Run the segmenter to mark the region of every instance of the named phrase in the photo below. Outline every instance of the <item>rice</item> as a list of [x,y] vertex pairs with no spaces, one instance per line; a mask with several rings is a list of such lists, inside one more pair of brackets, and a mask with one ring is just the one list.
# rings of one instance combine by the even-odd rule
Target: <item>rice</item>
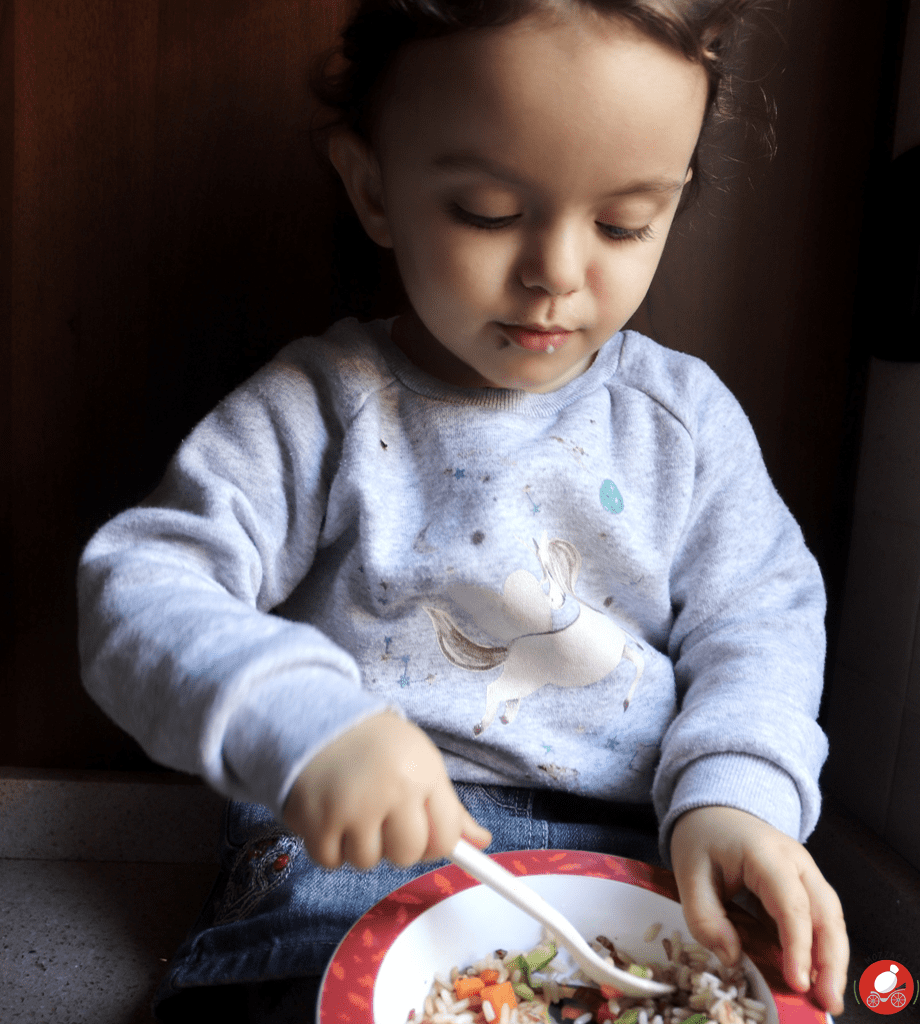
[[[711,953],[697,943],[685,942],[678,931],[669,936],[661,940],[668,960],[667,965],[637,965],[649,969],[652,979],[674,985],[677,991],[661,997],[631,997],[607,990],[602,994],[580,971],[560,980],[560,968],[551,961],[539,970],[527,967],[533,998],[520,997],[515,1008],[504,1002],[497,1013],[489,1001],[476,995],[457,998],[456,980],[478,977],[483,971],[493,971],[499,980],[488,984],[520,985],[527,981],[518,965],[522,952],[498,950],[464,969],[453,967],[447,976],[438,972],[424,1003],[424,1014],[418,1019],[413,1010],[408,1019],[414,1024],[544,1024],[549,1021],[548,1006],[562,1002],[566,1024],[593,1024],[598,1021],[629,1024],[765,1024],[767,1005],[749,996],[750,986],[741,969],[726,970]],[[636,961],[602,935],[592,945],[600,955],[624,969]],[[645,942],[655,941],[663,926],[655,923],[645,933]]]

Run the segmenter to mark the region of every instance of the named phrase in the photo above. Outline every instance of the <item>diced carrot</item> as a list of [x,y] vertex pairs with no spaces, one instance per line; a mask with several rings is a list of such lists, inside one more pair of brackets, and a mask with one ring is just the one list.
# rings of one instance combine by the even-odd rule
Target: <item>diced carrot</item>
[[473,976],[459,975],[454,982],[454,987],[457,999],[461,1000],[478,993],[484,988],[485,982],[479,977]]
[[570,1005],[567,1005],[561,1008],[561,1017],[566,1020],[574,1020],[583,1015],[585,1011],[584,1008]]
[[508,1004],[510,1011],[517,1007],[517,1000],[511,981],[506,981],[502,983],[484,987],[481,994],[483,1003],[490,1002],[497,1019],[500,1015],[502,1006]]
[[497,983],[499,975],[499,971],[492,969],[486,969],[481,971],[479,975],[485,985],[493,985]]
[[613,998],[617,998],[623,995],[623,993],[612,985],[608,985],[602,984],[600,987],[601,994],[604,1000],[608,1000]]

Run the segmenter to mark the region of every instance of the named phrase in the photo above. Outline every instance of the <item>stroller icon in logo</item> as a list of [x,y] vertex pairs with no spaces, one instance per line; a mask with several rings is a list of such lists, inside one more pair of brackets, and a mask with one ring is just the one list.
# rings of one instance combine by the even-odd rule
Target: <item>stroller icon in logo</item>
[[906,987],[906,981],[897,987],[897,974],[900,967],[896,964],[891,964],[889,970],[879,973],[874,980],[873,989],[866,998],[866,1005],[874,1009],[882,1002],[886,1002],[890,999],[890,1005],[898,1010],[907,1003],[907,997],[904,991]]
[[886,957],[870,963],[861,973],[858,983],[854,981],[854,992],[857,1002],[861,1002],[866,1008],[879,1015],[895,1015],[915,1002],[920,995],[916,981],[907,967],[892,958]]

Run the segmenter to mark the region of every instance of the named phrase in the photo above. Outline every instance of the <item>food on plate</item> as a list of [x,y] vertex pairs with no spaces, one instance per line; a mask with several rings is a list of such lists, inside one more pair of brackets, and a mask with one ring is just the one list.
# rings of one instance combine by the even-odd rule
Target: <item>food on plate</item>
[[[602,935],[591,944],[606,959],[630,973],[675,985],[676,992],[660,997],[631,997],[608,985],[598,987],[559,955],[551,935],[529,951],[498,950],[464,969],[454,967],[448,976],[437,975],[422,1008],[409,1012],[409,1024],[546,1024],[557,1020],[582,1024],[765,1024],[767,1008],[763,1002],[750,997],[751,986],[740,968],[725,970],[705,948],[696,943],[686,943],[677,931],[661,940],[667,964],[640,964]],[[654,923],[645,933],[647,943],[655,940],[663,926]]]

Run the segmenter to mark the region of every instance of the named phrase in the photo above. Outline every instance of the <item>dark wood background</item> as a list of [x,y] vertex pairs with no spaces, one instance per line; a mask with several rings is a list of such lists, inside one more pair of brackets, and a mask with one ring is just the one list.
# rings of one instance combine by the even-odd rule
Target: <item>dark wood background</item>
[[[135,744],[104,718],[80,688],[77,660],[74,570],[79,551],[98,524],[151,489],[181,436],[225,393],[292,337],[321,331],[349,305],[343,275],[355,243],[340,221],[332,189],[311,148],[307,61],[332,41],[349,0],[0,0],[0,324],[0,451],[2,535],[5,539],[0,764],[52,768],[143,768],[149,765]],[[749,91],[767,90],[779,106],[777,156],[765,161],[741,126],[728,132],[729,155],[713,164],[726,181],[677,224],[658,279],[636,323],[663,342],[706,358],[739,396],[759,432],[770,470],[822,563],[836,601],[844,567],[853,443],[865,350],[855,325],[859,243],[866,190],[886,129],[875,114],[890,75],[892,50],[885,51],[886,4],[873,1],[852,18],[824,0],[778,4],[752,56]],[[357,311],[384,314],[394,300],[385,279]]]

